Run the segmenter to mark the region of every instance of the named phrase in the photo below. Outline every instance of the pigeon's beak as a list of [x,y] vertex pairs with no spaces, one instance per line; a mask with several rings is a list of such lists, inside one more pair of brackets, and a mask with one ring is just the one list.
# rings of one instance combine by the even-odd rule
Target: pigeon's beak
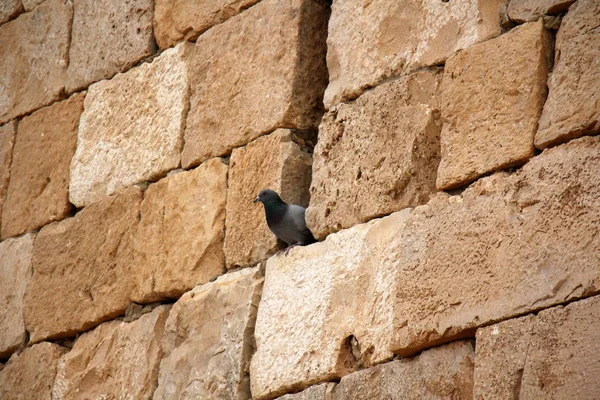
[[261,201],[260,200],[260,198],[258,197],[254,199],[253,202],[254,203]]

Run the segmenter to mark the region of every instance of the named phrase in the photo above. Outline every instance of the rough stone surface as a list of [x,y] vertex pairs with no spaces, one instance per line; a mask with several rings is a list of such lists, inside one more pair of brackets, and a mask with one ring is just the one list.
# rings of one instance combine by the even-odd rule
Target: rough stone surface
[[79,119],[83,110],[84,95],[75,95],[69,99],[39,110],[24,118],[20,121],[13,150],[10,182],[6,199],[3,209],[2,226],[2,238],[19,235],[24,232],[37,229],[51,222],[65,218],[72,209],[69,199],[69,172],[71,160],[76,149]]
[[261,292],[263,279],[260,275],[258,267],[224,275],[214,282],[199,286],[183,295],[174,305],[167,321],[162,346],[165,355],[160,366],[159,383],[154,395],[153,399],[250,399],[249,385],[248,364],[254,348],[253,333],[257,308]]
[[324,242],[293,249],[288,256],[271,257],[267,263],[265,285],[257,319],[256,331],[257,351],[252,360],[251,372],[254,397],[264,398],[344,375],[354,370],[357,364],[368,365],[389,359],[394,353],[404,356],[415,354],[424,348],[472,335],[476,327],[599,292],[600,283],[600,234],[600,211],[598,177],[600,173],[600,137],[586,137],[545,152],[511,175],[501,173],[482,179],[459,195],[451,196],[442,193],[425,205],[329,235]]
[[136,276],[139,292],[135,301],[142,302],[164,298],[177,298],[195,286],[207,282],[224,272],[223,244],[225,225],[225,207],[227,195],[227,167],[220,159],[211,159],[194,170],[172,175],[150,186],[145,193],[141,206],[141,218],[135,240],[135,265],[139,272]]
[[475,399],[551,399],[596,399],[600,390],[600,383],[597,378],[600,373],[599,347],[600,339],[600,297],[597,296],[561,307],[552,308],[541,311],[537,316],[530,315],[477,330],[477,352],[475,366]]
[[133,322],[112,321],[102,324],[91,331],[85,333],[78,338],[72,350],[61,358],[58,364],[56,378],[52,390],[52,400],[85,399],[149,399],[156,387],[159,365],[162,355],[160,344],[163,337],[165,323],[171,307],[162,305]]
[[124,72],[143,58],[152,54],[155,49],[152,24],[153,16],[153,0],[136,0],[114,1],[105,2],[102,7],[98,7],[97,0],[74,0],[74,13],[69,58],[67,91],[70,93],[83,88],[94,82],[104,79],[110,78],[118,72]]
[[18,15],[24,11],[23,6],[20,0],[3,0],[0,3],[0,25],[14,18]]
[[424,66],[439,65],[454,52],[495,36],[501,33],[499,9],[507,0],[469,1],[410,0],[399,1],[377,0],[367,2],[360,0],[346,0],[333,2],[329,28],[327,62],[329,73],[329,85],[325,93],[324,103],[327,108],[342,101],[356,97],[366,88],[377,85],[390,76],[406,74]]
[[136,227],[141,199],[141,190],[135,187],[86,207],[74,217],[44,227],[38,234],[34,244],[33,261],[33,275],[26,299],[25,316],[26,326],[33,342],[49,339],[70,336],[89,329],[104,321],[123,314],[129,304],[136,271],[132,271],[132,237]]
[[508,15],[510,19],[518,23],[521,23],[529,21],[534,21],[545,15],[554,15],[559,14],[567,10],[576,0],[511,0],[508,6]]
[[4,71],[0,76],[0,124],[41,107],[59,99],[64,89],[65,75],[67,67],[70,37],[70,28],[73,12],[72,4],[63,0],[48,0],[31,12],[23,14],[18,18],[0,27],[0,71]]
[[120,189],[145,180],[154,180],[164,175],[170,170],[179,167],[182,142],[182,131],[188,106],[188,89],[187,72],[183,59],[188,43],[164,52],[151,63],[142,65],[124,74],[120,74],[108,81],[101,81],[91,86],[85,100],[85,109],[81,117],[77,149],[71,167],[70,198],[74,205],[81,206],[87,205],[107,194],[112,194]]
[[312,0],[264,0],[255,6],[219,25],[212,28],[198,39],[190,65],[190,74],[192,78],[190,107],[185,134],[185,144],[182,155],[182,163],[185,169],[211,157],[228,154],[232,149],[246,144],[260,136],[277,128],[309,129],[317,126],[322,114],[321,101],[327,78],[325,61],[328,7]]
[[[487,173],[524,162],[535,154],[533,143],[538,122],[547,93],[546,83],[549,67],[548,63],[551,47],[551,36],[540,21],[515,28],[507,34],[467,49],[449,58],[446,64],[442,87],[442,109],[443,127],[441,135],[441,146],[442,158],[439,166],[437,185],[439,189],[449,189],[461,186]],[[507,64],[506,59],[512,60]]]
[[293,394],[288,394],[277,398],[277,400],[333,400],[333,390],[336,385],[335,383],[323,383],[325,384],[316,385],[309,388],[301,392]]
[[172,46],[181,41],[185,40],[194,41],[198,36],[211,27],[232,17],[261,0],[167,0],[156,0],[154,19],[154,32],[158,45],[162,49]]
[[299,146],[292,141],[291,131],[281,129],[267,136],[260,138],[244,147],[233,151],[230,161],[229,183],[226,213],[226,223],[225,254],[228,268],[247,266],[271,255],[278,247],[277,239],[267,226],[263,206],[257,203],[252,203],[260,190],[267,188],[277,191],[285,202],[306,207],[308,203],[312,160],[310,155],[300,150]]
[[51,390],[56,375],[57,367],[57,363],[61,356],[66,353],[68,349],[53,343],[44,342],[25,349],[22,353],[13,355],[9,361],[0,372],[0,398],[4,400],[51,400]]
[[310,201],[310,206],[307,211],[307,224],[315,236],[322,239],[328,234],[407,207],[425,203],[436,190],[436,178],[440,155],[440,136],[441,125],[439,109],[438,90],[442,74],[438,71],[417,73],[393,82],[382,85],[360,96],[355,102],[339,105],[324,117],[319,129],[319,139],[315,149]]
[[34,9],[36,7],[44,2],[46,0],[22,0],[22,3],[25,9],[25,11],[30,11]]
[[0,359],[8,358],[13,351],[25,344],[26,336],[25,322],[23,317],[24,297],[32,274],[31,263],[34,235],[29,234],[17,239],[10,239],[0,242],[0,327]]
[[5,201],[5,197],[8,189],[12,159],[12,155],[14,144],[17,125],[16,121],[12,121],[0,127],[0,227],[2,222],[2,217],[3,205]]
[[555,67],[548,82],[549,95],[539,122],[539,127],[534,144],[539,148],[543,148],[570,140],[584,135],[600,133],[600,30],[596,27],[600,26],[600,3],[595,0],[582,0],[573,5],[563,20],[556,38]]
[[449,399],[456,400],[462,399],[469,400],[473,399],[473,367],[475,355],[473,344],[467,341],[457,341],[444,346],[428,350],[413,359],[404,359],[383,364],[345,376],[335,388],[333,392],[333,400],[410,400],[433,399],[445,400]]

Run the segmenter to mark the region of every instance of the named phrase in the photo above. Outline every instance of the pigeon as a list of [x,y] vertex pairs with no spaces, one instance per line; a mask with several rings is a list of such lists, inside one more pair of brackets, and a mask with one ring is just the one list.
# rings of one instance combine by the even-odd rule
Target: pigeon
[[289,204],[285,203],[275,191],[269,189],[265,189],[260,191],[254,202],[261,202],[264,207],[267,224],[276,237],[284,242],[289,246],[284,250],[286,255],[291,248],[300,245],[304,246],[315,242],[316,241],[309,229],[307,228],[305,220],[305,208],[297,205]]

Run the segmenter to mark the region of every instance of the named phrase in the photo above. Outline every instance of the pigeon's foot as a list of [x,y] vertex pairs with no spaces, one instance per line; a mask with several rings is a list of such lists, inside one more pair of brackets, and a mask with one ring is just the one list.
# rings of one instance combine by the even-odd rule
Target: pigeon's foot
[[291,245],[287,247],[282,251],[284,251],[284,255],[287,256],[290,250],[295,247],[299,245],[299,243],[297,243],[292,245]]

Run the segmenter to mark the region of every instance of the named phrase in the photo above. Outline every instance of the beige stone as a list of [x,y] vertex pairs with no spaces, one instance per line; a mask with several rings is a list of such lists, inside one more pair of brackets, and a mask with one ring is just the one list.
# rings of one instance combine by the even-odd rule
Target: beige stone
[[67,91],[70,93],[85,88],[91,83],[113,77],[116,73],[126,71],[142,59],[152,54],[155,50],[152,25],[153,13],[153,0],[132,0],[107,2],[100,8],[96,0],[74,0],[74,11],[69,58]]
[[85,399],[149,399],[156,388],[159,364],[162,356],[160,345],[164,332],[165,322],[169,313],[170,306],[163,305],[156,308],[150,313],[131,323],[116,321],[107,322],[80,336],[70,352],[63,356],[58,363],[56,378],[52,390],[52,400]]
[[227,195],[227,166],[218,159],[211,159],[194,170],[172,175],[150,186],[146,191],[141,206],[141,218],[135,238],[135,268],[137,268],[138,294],[134,301],[143,302],[165,298],[177,298],[195,286],[212,280],[224,271],[224,263],[223,245],[225,225],[225,207]]
[[0,227],[2,222],[2,217],[3,205],[5,201],[5,197],[8,189],[12,159],[12,155],[14,144],[17,125],[16,121],[12,121],[0,127]]
[[141,199],[141,190],[135,187],[86,207],[74,217],[44,227],[38,234],[34,244],[33,259],[33,275],[26,299],[25,314],[26,326],[33,342],[49,339],[72,336],[77,333],[88,330],[102,322],[123,314],[129,304],[136,272],[132,268],[132,237],[138,222],[138,216]]
[[20,0],[3,0],[0,3],[0,25],[14,18],[24,11],[23,6]]
[[257,308],[261,292],[263,279],[260,275],[258,268],[251,268],[224,275],[213,282],[202,285],[185,294],[174,304],[166,324],[162,345],[164,357],[161,363],[157,389],[154,393],[154,399],[250,399],[248,366],[254,347],[253,333]]
[[0,124],[41,107],[59,99],[64,88],[68,57],[70,37],[70,28],[73,12],[72,4],[63,0],[48,0],[29,13],[22,14],[19,18],[0,26],[0,71],[4,71],[0,76]]
[[485,174],[507,167],[521,164],[534,155],[533,142],[538,122],[546,96],[546,81],[548,73],[548,58],[551,47],[550,36],[540,21],[517,27],[507,34],[467,49],[448,59],[442,84],[442,109],[443,127],[441,135],[441,148],[442,156],[438,171],[437,186],[441,189],[450,189],[462,186]]
[[194,41],[205,31],[211,27],[223,22],[255,4],[260,0],[165,0],[156,0],[154,18],[154,33],[158,44],[161,49],[170,47],[183,40]]
[[585,135],[600,133],[600,32],[597,28],[600,23],[600,2],[593,0],[583,0],[576,3],[572,6],[563,20],[556,39],[555,66],[548,82],[549,94],[539,124],[539,129],[535,138],[535,146],[541,149]]
[[230,153],[233,148],[241,146],[277,128],[311,129],[317,126],[322,114],[321,101],[327,78],[325,61],[328,7],[312,0],[265,0],[220,25],[214,27],[198,38],[190,64],[191,90],[190,111],[188,115],[185,136],[185,144],[182,155],[182,166],[187,168],[209,158]]
[[600,138],[586,137],[550,150],[533,159],[515,174],[500,173],[482,179],[459,195],[440,194],[426,205],[403,211],[328,236],[324,242],[294,249],[286,256],[271,257],[267,262],[265,285],[256,323],[257,351],[252,360],[251,371],[254,397],[263,398],[348,374],[361,365],[371,365],[391,358],[393,353],[408,357],[426,348],[473,334],[476,327],[596,293],[600,285],[600,234],[600,211],[598,177],[600,173]]
[[596,297],[572,303],[564,307],[557,307],[543,310],[536,316],[530,315],[477,330],[477,352],[475,364],[475,399],[566,399],[596,399],[600,390],[600,383],[597,378],[600,371],[600,362],[598,358],[600,338],[600,297]]
[[34,9],[36,7],[44,2],[46,0],[22,0],[22,3],[24,7],[25,11],[30,11]]
[[442,74],[436,71],[413,74],[380,86],[362,95],[354,102],[340,105],[325,115],[319,129],[319,139],[315,150],[310,202],[306,217],[308,226],[316,237],[322,238],[331,233],[407,207],[425,203],[436,190],[435,184],[440,155],[440,136],[441,125],[437,92]]
[[4,400],[52,400],[51,391],[52,385],[55,379],[57,368],[57,363],[61,356],[67,352],[66,348],[53,343],[44,342],[25,349],[22,353],[13,355],[9,361],[0,372],[0,398]]
[[87,205],[108,194],[112,194],[121,189],[146,180],[156,180],[171,170],[179,166],[183,129],[188,106],[188,75],[183,59],[188,45],[181,45],[173,49],[167,50],[151,63],[143,65],[124,74],[120,74],[108,81],[101,81],[91,86],[85,99],[85,109],[81,117],[77,149],[71,166],[70,199],[77,206]]
[[35,230],[51,222],[65,218],[72,209],[69,199],[69,174],[70,164],[76,148],[79,119],[83,110],[84,95],[77,94],[69,99],[39,110],[21,120],[19,124],[12,155],[11,175],[6,200],[3,207],[2,228],[2,237],[5,238],[18,235],[24,232]]
[[288,394],[277,398],[277,400],[333,400],[333,390],[336,385],[335,383],[325,383],[318,385],[312,386],[305,390],[301,392],[293,394]]
[[529,21],[534,21],[545,15],[554,15],[559,14],[567,10],[571,4],[575,3],[575,0],[511,0],[508,6],[508,14],[510,19],[518,23],[521,23]]
[[267,226],[263,206],[258,203],[252,203],[261,189],[269,188],[278,192],[284,201],[306,207],[308,203],[312,160],[310,155],[300,150],[299,146],[292,140],[293,136],[289,130],[280,129],[269,135],[262,137],[242,148],[233,151],[230,161],[229,183],[226,213],[226,233],[224,249],[228,268],[250,265],[273,254],[278,247],[277,239]]
[[29,234],[17,239],[10,239],[0,242],[0,327],[0,359],[7,358],[15,350],[26,343],[26,330],[23,316],[24,300],[32,272],[31,263],[34,235]]
[[390,2],[386,0],[346,0],[333,2],[329,28],[327,62],[329,73],[329,85],[325,93],[324,103],[327,108],[340,102],[356,97],[367,88],[378,85],[388,77],[406,74],[425,66],[439,65],[455,52],[501,33],[499,9],[507,0],[455,1],[425,0],[406,0]]

